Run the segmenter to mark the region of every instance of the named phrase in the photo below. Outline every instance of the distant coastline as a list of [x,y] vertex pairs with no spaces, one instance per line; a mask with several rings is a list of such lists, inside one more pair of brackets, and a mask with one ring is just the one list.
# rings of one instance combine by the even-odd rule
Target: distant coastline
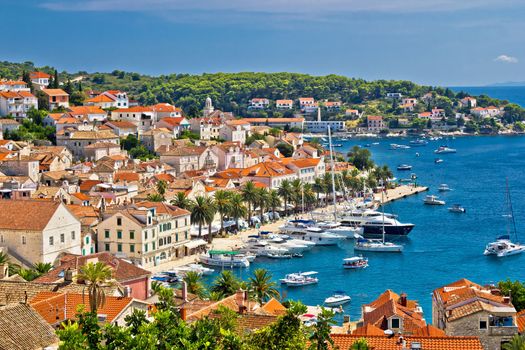
[[478,96],[483,94],[495,98],[503,100],[507,100],[511,102],[511,103],[515,103],[525,108],[525,86],[502,86],[475,86],[449,87],[452,91],[458,92],[462,91],[474,96]]

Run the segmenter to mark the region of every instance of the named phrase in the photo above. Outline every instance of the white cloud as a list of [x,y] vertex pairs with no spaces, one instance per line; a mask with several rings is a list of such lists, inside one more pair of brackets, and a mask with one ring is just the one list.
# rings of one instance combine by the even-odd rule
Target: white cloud
[[480,8],[491,6],[510,6],[522,4],[521,0],[408,0],[273,0],[263,1],[259,0],[46,0],[41,6],[50,10],[63,11],[122,11],[155,12],[192,10],[201,11],[232,11],[244,13],[289,14],[329,14],[341,12],[360,12],[364,11],[409,13],[433,11],[450,11]]
[[495,58],[494,61],[498,62],[509,63],[518,63],[518,59],[516,57],[505,55],[504,54]]

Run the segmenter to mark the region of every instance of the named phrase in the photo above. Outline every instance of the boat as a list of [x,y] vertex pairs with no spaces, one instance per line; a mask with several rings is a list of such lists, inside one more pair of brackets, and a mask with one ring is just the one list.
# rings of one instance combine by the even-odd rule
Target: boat
[[160,273],[155,275],[150,279],[153,281],[161,282],[162,283],[171,284],[179,282],[181,280],[176,276],[169,276],[164,273]]
[[446,184],[441,184],[438,188],[439,191],[442,192],[451,191],[450,187]]
[[373,142],[372,145],[379,145],[379,142]]
[[336,234],[330,233],[318,227],[312,226],[316,223],[311,220],[290,220],[284,225],[280,227],[280,230],[286,233],[292,237],[298,239],[315,243],[317,245],[335,245],[345,239],[345,236]]
[[451,148],[446,146],[441,146],[439,147],[434,152],[434,153],[439,154],[443,154],[456,153],[456,149]]
[[438,164],[443,162],[443,159],[437,158],[434,160],[435,164]]
[[410,149],[411,147],[407,145],[395,144],[390,144],[390,149],[394,150],[403,149]]
[[338,306],[346,304],[350,302],[351,302],[351,297],[347,295],[344,291],[335,291],[333,295],[329,297],[324,300],[324,304],[331,307],[334,306]]
[[354,250],[357,251],[381,252],[403,252],[403,246],[401,245],[395,244],[391,242],[385,242],[379,239],[358,239],[354,246]]
[[[499,237],[497,239],[495,242],[488,243],[484,251],[484,255],[494,255],[498,257],[505,257],[520,254],[525,251],[525,245],[517,244],[518,236],[515,223],[512,204],[510,193],[508,185],[508,180],[506,180],[506,200],[509,214],[505,216],[510,220],[507,220],[507,234]],[[511,224],[512,226],[516,243],[512,242],[510,238]]]
[[343,259],[343,267],[346,269],[362,269],[368,267],[368,259],[361,256],[353,256],[355,257],[347,258]]
[[210,266],[215,266],[227,268],[235,268],[250,267],[250,261],[244,256],[239,256],[240,252],[236,251],[220,250],[210,250],[206,254],[199,256],[199,261],[204,264]]
[[415,225],[411,223],[400,223],[397,219],[385,217],[386,218],[376,218],[367,222],[363,226],[363,236],[366,238],[381,236],[383,233],[387,236],[407,236],[411,232]]
[[439,200],[437,196],[433,195],[427,195],[423,201],[425,205],[444,205],[446,204],[445,201],[441,200]]
[[333,144],[332,147],[337,147],[338,148],[344,146],[341,144]]
[[418,147],[425,146],[429,143],[426,141],[421,139],[417,139],[409,142],[410,145],[413,146]]
[[214,270],[201,265],[201,264],[194,263],[188,265],[176,268],[173,269],[174,272],[178,274],[184,275],[188,273],[189,272],[194,272],[200,275],[209,275],[213,274]]
[[310,271],[308,272],[303,272],[288,274],[284,278],[280,280],[282,284],[286,284],[289,287],[296,287],[310,285],[318,283],[318,278],[314,277],[319,273],[315,271]]
[[382,239],[367,239],[363,238],[357,239],[354,246],[354,250],[357,251],[385,252],[402,252],[404,246],[385,241],[386,232],[385,225],[386,215],[385,217],[384,210],[383,192],[382,190],[381,195],[382,218],[381,233]]
[[316,227],[318,227],[330,233],[341,235],[347,238],[354,238],[356,234],[363,234],[363,231],[362,227],[343,226],[340,222],[323,222],[325,221],[316,223]]
[[267,240],[263,239],[259,239],[253,237],[248,239],[246,247],[242,248],[240,252],[247,252],[255,254],[257,256],[263,256],[276,255],[289,254],[290,252],[289,250],[283,247],[272,244]]
[[466,213],[466,209],[459,204],[455,204],[451,206],[453,207],[449,207],[448,209],[450,212],[459,213]]
[[[361,226],[366,223],[376,218],[381,218],[383,215],[381,212],[374,210],[368,209],[363,210],[351,210],[340,213],[341,219],[340,223],[344,226]],[[386,213],[384,215],[387,218],[395,218],[396,216],[392,214]]]
[[294,256],[290,253],[279,253],[275,252],[273,253],[267,253],[267,255],[265,255],[269,258],[276,259],[289,259],[293,257]]
[[404,171],[411,170],[413,166],[405,164],[401,164],[397,166],[397,170]]

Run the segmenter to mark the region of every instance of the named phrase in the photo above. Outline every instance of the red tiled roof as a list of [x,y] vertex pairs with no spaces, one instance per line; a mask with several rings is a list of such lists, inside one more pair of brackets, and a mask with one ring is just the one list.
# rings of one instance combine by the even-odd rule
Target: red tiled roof
[[[49,323],[52,325],[65,320],[72,320],[76,319],[77,309],[78,305],[84,305],[86,311],[90,311],[89,302],[89,296],[75,293],[40,292],[30,301],[30,305]],[[103,314],[107,316],[106,322],[111,323],[134,299],[130,297],[122,297],[106,296],[104,305],[97,309],[97,314]]]
[[115,102],[115,99],[112,98],[104,94],[100,94],[100,95],[94,97],[87,100],[86,101],[86,102],[95,103]]
[[140,177],[138,173],[132,172],[117,172],[114,176],[115,183],[116,182],[121,182],[125,181],[134,182],[138,182],[140,179]]
[[64,90],[60,89],[43,89],[42,91],[49,96],[69,96]]
[[242,169],[240,173],[242,176],[259,177],[275,177],[294,174],[295,173],[281,164],[274,162],[270,162],[266,162],[260,163],[247,168]]
[[519,331],[520,334],[524,332],[525,330],[525,310],[522,310],[516,314],[516,319]]
[[264,122],[273,123],[285,123],[300,122],[304,122],[304,118],[302,117],[294,117],[290,118],[244,118],[244,120],[250,123],[266,123]]
[[47,225],[57,210],[61,203],[62,202],[33,200],[0,200],[0,229],[15,230],[42,231]]
[[[484,350],[478,337],[461,337],[457,336],[443,337],[419,337],[411,336],[409,337],[404,337],[407,343],[406,348],[410,349],[413,343],[417,342],[421,344],[421,349],[428,350]],[[377,336],[366,336],[365,338],[369,347],[374,350],[400,350],[401,348],[398,337]],[[342,349],[350,349],[355,342],[364,336],[357,335],[337,334],[332,334],[331,337],[334,341],[334,345]]]
[[48,74],[43,72],[37,71],[30,73],[30,78],[33,79],[48,78],[48,79],[52,76]]

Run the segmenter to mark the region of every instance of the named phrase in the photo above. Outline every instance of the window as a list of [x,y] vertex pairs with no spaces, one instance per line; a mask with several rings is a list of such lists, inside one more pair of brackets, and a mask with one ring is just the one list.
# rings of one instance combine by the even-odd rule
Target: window
[[400,328],[400,320],[398,318],[394,318],[392,319],[391,320],[391,328],[396,329]]
[[62,232],[60,235],[60,243],[64,243],[65,241],[65,236]]
[[4,243],[4,236],[2,235],[0,235],[0,243]]
[[122,252],[122,244],[120,243],[118,244],[117,245],[117,250],[118,252]]
[[152,242],[152,250],[155,250],[155,242]]
[[179,236],[177,232],[175,235],[175,241],[178,242],[179,240]]
[[123,231],[119,230],[117,232],[117,239],[122,239],[122,232]]
[[122,218],[118,217],[117,220],[117,225],[120,226],[122,225]]
[[134,244],[130,244],[130,252],[133,253],[135,252],[135,245]]
[[90,250],[90,254],[93,254],[94,252],[94,247],[91,247]]
[[26,243],[26,236],[22,236],[22,244],[25,245]]
[[185,231],[185,239],[188,239],[188,231]]
[[110,244],[108,243],[105,244],[105,249],[106,251],[110,251]]
[[86,244],[89,244],[90,240],[90,237],[88,236],[86,236],[85,239]]
[[486,319],[480,319],[479,325],[479,329],[482,330],[486,330],[488,327],[488,323]]
[[160,248],[163,244],[163,240],[161,239],[159,239],[158,244]]
[[130,239],[132,239],[133,241],[135,234],[135,232],[134,231],[130,231],[129,234]]
[[50,237],[49,238],[49,245],[52,245],[50,246],[54,245],[54,237],[52,236]]
[[110,231],[109,230],[105,230],[105,238],[108,239],[110,238]]
[[149,239],[148,238],[148,231],[146,231],[148,230],[144,231],[145,235],[145,240]]
[[71,239],[74,240],[75,240],[76,235],[75,232],[76,231],[71,231]]
[[152,229],[152,238],[155,238],[155,229]]
[[147,242],[144,246],[144,251],[145,253],[148,252],[148,246]]

